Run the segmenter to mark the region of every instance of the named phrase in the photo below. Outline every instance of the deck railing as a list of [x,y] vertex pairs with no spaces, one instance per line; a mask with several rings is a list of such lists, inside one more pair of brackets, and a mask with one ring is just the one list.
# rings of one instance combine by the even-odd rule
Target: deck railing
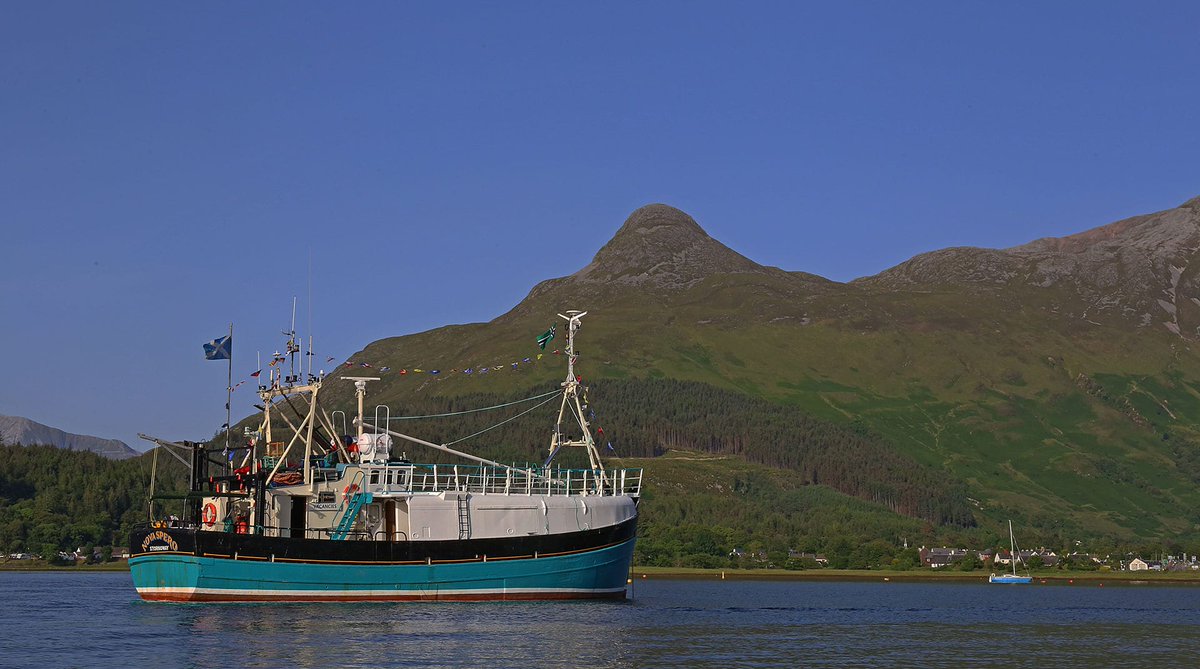
[[642,468],[598,470],[533,467],[519,468],[471,465],[441,465],[407,464],[361,465],[364,475],[362,489],[381,496],[417,493],[461,492],[518,495],[641,495]]

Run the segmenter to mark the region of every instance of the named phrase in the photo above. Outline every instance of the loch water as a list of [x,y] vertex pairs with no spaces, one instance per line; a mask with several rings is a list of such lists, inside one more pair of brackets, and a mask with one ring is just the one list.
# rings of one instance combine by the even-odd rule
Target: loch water
[[288,668],[375,667],[591,667],[966,667],[1200,667],[1200,586],[1105,584],[990,586],[984,583],[839,582],[637,579],[631,601],[613,602],[184,605],[142,602],[135,594],[128,573],[0,573],[0,667],[273,667]]

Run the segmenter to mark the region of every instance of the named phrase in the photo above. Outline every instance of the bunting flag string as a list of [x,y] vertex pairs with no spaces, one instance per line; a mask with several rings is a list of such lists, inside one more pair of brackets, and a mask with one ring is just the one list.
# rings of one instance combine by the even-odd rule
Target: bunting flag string
[[[421,374],[442,377],[461,374],[467,376],[475,376],[507,369],[517,371],[524,367],[540,363],[545,353],[539,353],[534,356],[514,356],[513,361],[506,364],[494,364],[472,365],[460,368],[455,367],[448,370],[438,369],[426,369],[419,367],[403,367],[395,371],[398,375],[405,376]],[[372,362],[348,360],[341,365],[346,368],[377,368]],[[380,375],[393,371],[392,366],[381,366],[376,369]],[[562,355],[561,350],[555,349],[547,353],[553,355]],[[580,356],[576,354],[571,362],[577,362]]]
[[[438,368],[427,369],[413,366],[405,366],[395,370],[391,365],[376,366],[374,362],[359,360],[347,360],[338,366],[344,368],[374,369],[380,376],[393,373],[401,377],[424,375],[438,381],[447,380],[458,376],[475,377],[504,370],[519,371],[523,368],[543,363],[544,355],[563,355],[560,349],[545,350],[546,344],[555,338],[557,326],[553,325],[534,340],[541,350],[533,356],[513,356],[508,364],[480,364],[446,369]],[[231,348],[228,337],[215,340],[205,345],[207,359],[221,359]],[[259,380],[265,368],[261,368],[247,374],[248,376],[230,387],[231,392],[251,380]],[[276,351],[270,357],[268,368],[272,369],[283,365],[288,359],[286,354]],[[293,341],[287,342],[289,354],[297,344]],[[329,356],[324,359],[326,363],[334,362],[337,357]],[[580,356],[576,354],[571,362],[576,362]],[[316,355],[311,350],[304,355]],[[589,417],[595,418],[594,411]],[[610,441],[608,447],[612,449]]]

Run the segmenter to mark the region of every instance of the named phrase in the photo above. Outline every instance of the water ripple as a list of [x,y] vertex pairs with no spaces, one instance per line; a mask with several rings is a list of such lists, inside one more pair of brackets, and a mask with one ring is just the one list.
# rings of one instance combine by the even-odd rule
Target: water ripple
[[0,573],[0,589],[7,603],[0,610],[0,666],[263,667],[296,669],[338,667],[578,667],[618,669],[648,667],[955,667],[1003,664],[1006,668],[1120,666],[1127,668],[1200,665],[1200,606],[1194,588],[998,587],[963,583],[833,583],[646,580],[637,582],[634,601],[622,603],[566,602],[230,605],[170,605],[146,603],[136,599],[127,573]]

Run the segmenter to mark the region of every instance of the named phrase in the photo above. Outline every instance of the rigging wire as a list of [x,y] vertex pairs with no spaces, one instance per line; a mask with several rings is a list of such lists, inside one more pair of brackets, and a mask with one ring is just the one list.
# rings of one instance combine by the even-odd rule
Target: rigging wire
[[[449,446],[471,439],[523,416],[541,407],[555,399],[554,397],[550,397],[536,405],[522,412],[504,420],[496,424],[468,436],[449,442],[443,443],[442,446]],[[554,391],[553,395],[558,395],[560,391]]]
[[386,420],[390,421],[411,420],[419,419],[447,417],[472,413],[493,410],[540,399],[559,394],[563,391],[556,389],[547,393],[527,398],[493,406],[446,413],[425,415],[411,416],[391,417]]

